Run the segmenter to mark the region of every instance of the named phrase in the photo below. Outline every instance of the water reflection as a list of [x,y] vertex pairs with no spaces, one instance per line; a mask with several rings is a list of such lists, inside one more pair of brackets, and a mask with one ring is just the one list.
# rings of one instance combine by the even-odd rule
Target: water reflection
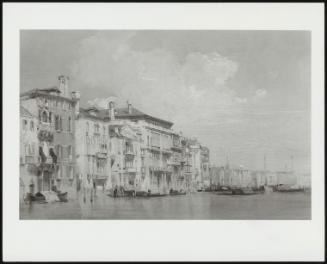
[[103,191],[98,191],[92,203],[88,198],[84,203],[83,195],[80,192],[75,199],[70,199],[68,203],[62,203],[56,202],[44,204],[20,204],[20,218],[23,219],[186,219],[259,219],[311,219],[311,203],[310,194],[300,193],[274,193],[258,195],[244,196],[224,196],[211,193],[198,193],[179,196],[154,197],[150,198],[116,198],[108,197]]

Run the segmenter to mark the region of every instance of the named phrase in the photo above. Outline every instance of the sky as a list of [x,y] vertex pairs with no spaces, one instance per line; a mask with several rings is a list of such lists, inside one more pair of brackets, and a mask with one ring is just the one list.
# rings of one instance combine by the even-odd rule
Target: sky
[[69,87],[70,91],[81,91],[81,106],[96,105],[103,108],[106,98],[115,96],[119,106],[125,106],[127,100],[136,108],[148,114],[174,122],[173,128],[186,136],[195,137],[210,149],[210,160],[212,164],[220,166],[228,164],[254,169],[263,169],[265,156],[267,169],[280,170],[293,167],[296,171],[310,172],[310,101],[311,37],[309,31],[274,31],[168,30],[142,30],[138,31],[116,30],[87,31],[83,30],[23,30],[20,34],[20,83],[21,91],[58,85],[57,77],[62,74],[70,76]]

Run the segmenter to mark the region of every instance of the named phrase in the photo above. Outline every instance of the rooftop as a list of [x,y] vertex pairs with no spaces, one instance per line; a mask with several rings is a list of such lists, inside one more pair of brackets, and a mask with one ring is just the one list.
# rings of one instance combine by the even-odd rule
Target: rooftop
[[[173,124],[174,123],[168,121],[151,116],[144,113],[134,107],[131,107],[131,111],[129,112],[127,107],[123,108],[116,108],[115,111],[115,118],[118,119],[124,119],[143,120],[141,119],[147,120],[151,120],[159,123],[164,126],[166,126],[170,128]],[[93,118],[102,119],[107,119],[109,118],[109,114],[107,109],[100,109],[94,106],[90,106],[92,107],[84,108],[80,108],[80,113],[85,116]]]
[[38,88],[33,89],[26,92],[21,93],[20,95],[21,99],[22,97],[32,98],[41,97],[39,96],[51,98],[62,99],[70,102],[74,102],[74,100],[73,99],[61,96],[61,92],[58,87],[54,86],[53,87],[45,88],[40,89]]

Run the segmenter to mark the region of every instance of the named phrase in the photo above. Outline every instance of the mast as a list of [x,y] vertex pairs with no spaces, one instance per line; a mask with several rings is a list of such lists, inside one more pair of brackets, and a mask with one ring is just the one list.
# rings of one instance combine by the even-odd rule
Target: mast
[[267,171],[266,164],[266,154],[264,154],[264,172],[265,186],[269,185],[268,184],[267,177],[267,173],[266,169]]

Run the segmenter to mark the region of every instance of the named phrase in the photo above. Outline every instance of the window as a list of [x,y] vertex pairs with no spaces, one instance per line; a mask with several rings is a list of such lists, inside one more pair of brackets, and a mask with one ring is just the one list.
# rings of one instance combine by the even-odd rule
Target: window
[[160,147],[160,134],[153,132],[151,132],[151,145],[155,147]]
[[25,144],[24,147],[24,151],[25,155],[28,155],[28,148],[29,148],[28,144]]
[[103,135],[107,134],[106,133],[106,128],[107,127],[103,126]]
[[23,130],[27,130],[28,121],[25,119],[23,119]]
[[86,122],[86,134],[88,137],[89,129],[89,124],[90,123]]
[[30,121],[30,130],[33,131],[34,129],[34,122],[32,121]]
[[71,159],[72,159],[72,147],[70,144],[67,148],[68,152],[68,158]]
[[70,133],[71,129],[71,117],[69,117],[68,120],[68,130]]
[[99,124],[94,124],[94,134],[99,134]]
[[60,118],[57,114],[55,117],[55,130],[60,130]]
[[48,122],[48,117],[46,111],[43,111],[42,116],[42,122]]
[[52,121],[52,114],[53,113],[49,112],[49,123],[53,122]]

